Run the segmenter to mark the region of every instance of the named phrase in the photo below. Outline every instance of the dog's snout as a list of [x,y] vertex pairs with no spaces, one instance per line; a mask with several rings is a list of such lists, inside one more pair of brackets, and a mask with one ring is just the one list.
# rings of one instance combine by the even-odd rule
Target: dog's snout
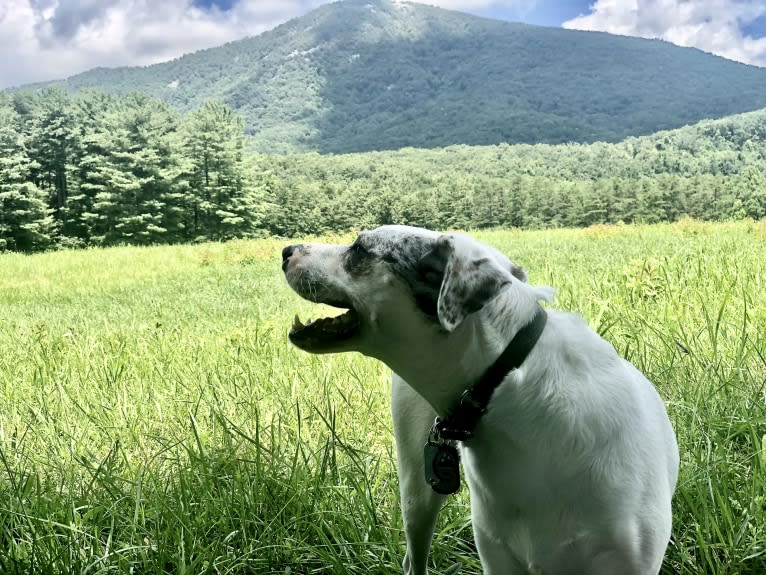
[[296,251],[300,251],[303,247],[301,243],[296,245],[289,245],[285,247],[282,251],[282,270],[285,271],[291,257]]
[[292,254],[296,248],[298,246],[292,245],[287,245],[282,251],[282,259],[285,260],[289,258]]

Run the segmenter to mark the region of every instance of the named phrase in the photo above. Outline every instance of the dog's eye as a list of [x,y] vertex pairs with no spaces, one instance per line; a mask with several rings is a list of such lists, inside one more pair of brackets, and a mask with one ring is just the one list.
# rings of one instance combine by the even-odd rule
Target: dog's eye
[[344,266],[349,272],[356,273],[360,273],[369,269],[372,258],[370,252],[368,252],[360,242],[356,241],[347,249]]

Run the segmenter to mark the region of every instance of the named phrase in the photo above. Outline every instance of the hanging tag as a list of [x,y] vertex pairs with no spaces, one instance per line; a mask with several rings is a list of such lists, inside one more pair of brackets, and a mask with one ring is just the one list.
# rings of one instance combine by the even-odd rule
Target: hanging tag
[[452,494],[458,491],[460,487],[459,454],[454,446],[444,443],[436,443],[432,441],[428,441],[424,448],[425,480],[437,493],[445,495]]

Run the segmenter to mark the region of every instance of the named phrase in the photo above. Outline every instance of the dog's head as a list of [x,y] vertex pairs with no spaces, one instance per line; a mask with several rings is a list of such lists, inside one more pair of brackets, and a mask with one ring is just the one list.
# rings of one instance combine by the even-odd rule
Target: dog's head
[[362,234],[350,245],[306,244],[289,246],[284,249],[282,267],[289,285],[305,299],[349,310],[340,316],[322,319],[303,325],[297,317],[289,336],[291,341],[300,348],[313,353],[323,353],[355,350],[374,355],[374,349],[381,339],[389,339],[400,345],[416,344],[424,331],[448,335],[457,329],[467,317],[481,309],[513,281],[526,281],[526,274],[496,249],[461,235],[446,234],[405,226],[384,226]]

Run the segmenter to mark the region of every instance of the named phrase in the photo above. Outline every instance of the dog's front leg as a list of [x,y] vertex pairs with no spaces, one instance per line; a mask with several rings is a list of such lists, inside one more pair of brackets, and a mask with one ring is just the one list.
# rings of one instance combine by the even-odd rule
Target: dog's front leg
[[437,494],[425,481],[424,472],[423,450],[436,414],[430,405],[411,387],[401,378],[394,373],[392,381],[392,410],[397,451],[399,486],[407,549],[403,563],[404,575],[424,575],[427,571],[427,561],[437,517],[445,496]]

